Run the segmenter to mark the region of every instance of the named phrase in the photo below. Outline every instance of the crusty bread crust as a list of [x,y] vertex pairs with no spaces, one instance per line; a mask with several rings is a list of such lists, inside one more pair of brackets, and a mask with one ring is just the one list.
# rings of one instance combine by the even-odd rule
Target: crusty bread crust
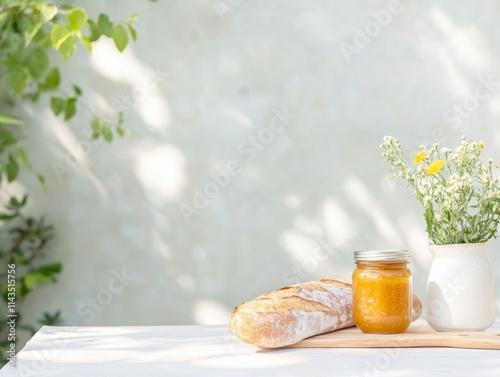
[[[261,348],[276,348],[293,344],[308,337],[348,327],[354,326],[352,310],[352,283],[350,279],[323,279],[318,281],[297,284],[266,293],[235,308],[230,320],[229,329],[243,341],[257,346]],[[412,316],[414,321],[420,316],[422,309],[422,302],[413,294],[413,301]]]

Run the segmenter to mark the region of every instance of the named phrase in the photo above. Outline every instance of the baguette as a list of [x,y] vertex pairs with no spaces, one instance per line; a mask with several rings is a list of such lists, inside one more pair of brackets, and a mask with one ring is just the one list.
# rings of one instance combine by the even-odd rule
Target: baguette
[[[229,330],[243,341],[261,348],[275,348],[282,347],[296,343],[308,337],[340,329],[354,326],[353,315],[352,290],[352,279],[343,279],[337,280],[323,279],[316,281],[297,284],[266,293],[235,308],[229,323]],[[412,322],[420,316],[422,309],[422,303],[417,296],[413,294]]]

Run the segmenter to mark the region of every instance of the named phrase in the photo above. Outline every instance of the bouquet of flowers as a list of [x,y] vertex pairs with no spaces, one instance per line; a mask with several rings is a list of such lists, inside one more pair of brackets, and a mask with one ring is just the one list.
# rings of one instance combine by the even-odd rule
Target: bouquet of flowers
[[[498,227],[500,220],[500,187],[499,180],[492,172],[493,160],[488,159],[485,164],[481,162],[482,153],[485,146],[483,142],[468,141],[463,135],[460,145],[453,151],[447,148],[440,148],[439,144],[435,144],[429,149],[422,144],[411,162],[403,155],[403,151],[399,141],[391,136],[385,136],[380,147],[385,150],[382,154],[391,166],[395,176],[405,181],[414,188],[414,194],[424,208],[423,214],[426,222],[430,244],[438,245],[468,243],[479,243],[484,242],[498,235]],[[500,169],[500,162],[494,166]]]

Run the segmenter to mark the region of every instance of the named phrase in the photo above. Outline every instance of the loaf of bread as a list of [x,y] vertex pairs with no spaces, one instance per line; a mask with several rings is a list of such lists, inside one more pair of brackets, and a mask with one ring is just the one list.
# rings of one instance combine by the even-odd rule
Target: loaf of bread
[[[230,320],[229,327],[230,331],[243,341],[257,346],[261,348],[275,348],[282,347],[296,343],[305,338],[324,333],[348,327],[354,326],[353,315],[352,290],[352,281],[348,279],[334,280],[325,279],[297,284],[266,293],[235,308]],[[422,302],[413,294],[412,321],[416,320],[420,316],[422,309]]]

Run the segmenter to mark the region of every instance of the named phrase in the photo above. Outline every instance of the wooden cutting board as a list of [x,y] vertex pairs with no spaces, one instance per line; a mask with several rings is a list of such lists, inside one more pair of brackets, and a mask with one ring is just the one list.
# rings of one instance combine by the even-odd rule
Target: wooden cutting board
[[446,347],[463,348],[486,349],[496,349],[500,350],[500,333],[496,332],[436,332],[430,326],[413,325],[405,333],[399,334],[366,334],[362,332],[356,327],[335,331],[305,339],[288,347],[311,348],[387,348],[410,347]]

